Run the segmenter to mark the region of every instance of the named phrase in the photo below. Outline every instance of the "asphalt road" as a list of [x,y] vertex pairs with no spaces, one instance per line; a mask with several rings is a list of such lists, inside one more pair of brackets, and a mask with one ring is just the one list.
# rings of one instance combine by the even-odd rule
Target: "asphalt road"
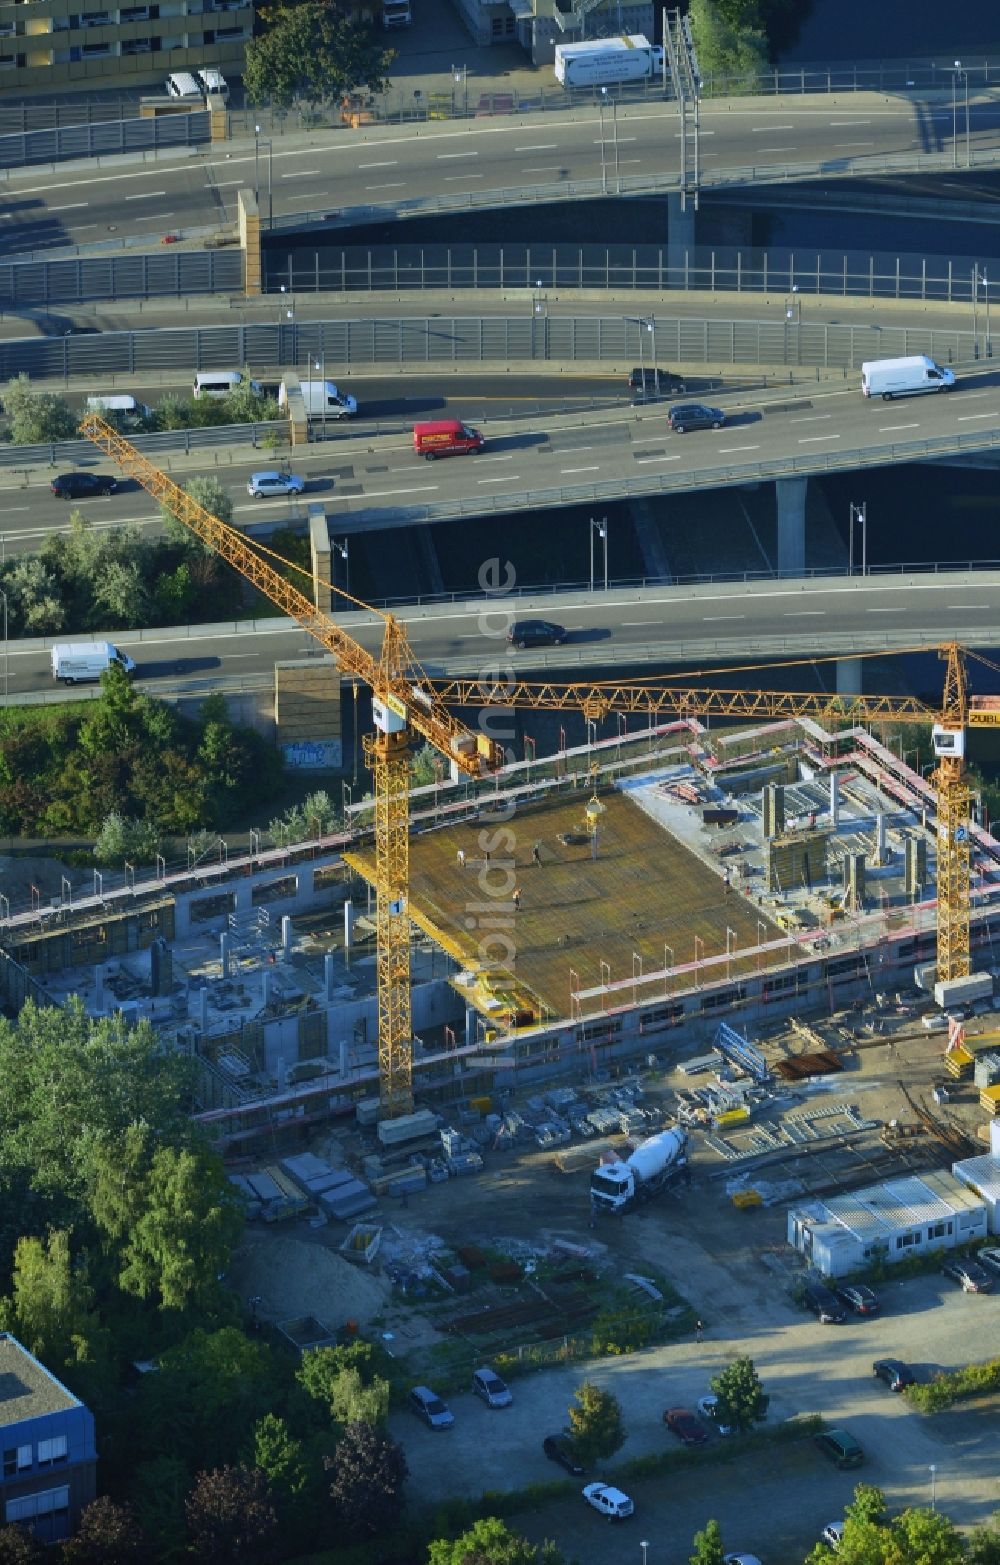
[[[555,115],[525,115],[510,119],[327,131],[270,139],[268,153],[245,141],[211,149],[189,149],[142,164],[132,158],[118,165],[18,171],[8,182],[0,254],[11,255],[146,235],[151,243],[176,230],[214,228],[235,222],[238,189],[258,190],[264,209],[270,199],[276,219],[350,208],[370,208],[387,213],[416,198],[474,196],[479,204],[489,204],[489,192],[602,180],[613,193],[616,178],[659,175],[680,165],[680,135],[675,104],[643,103],[600,114],[594,107]],[[905,153],[941,153],[951,145],[952,107],[947,98],[910,101],[852,94],[840,99],[735,100],[703,105],[700,120],[701,167],[704,183],[723,182],[729,169],[796,164],[835,172],[848,158]],[[970,140],[973,153],[997,146],[1000,135],[1000,104],[991,95],[970,105]],[[959,126],[964,157],[964,111]]]
[[[822,472],[838,461],[861,465],[865,454],[880,465],[920,459],[920,441],[949,438],[971,452],[989,447],[1000,429],[1000,373],[975,372],[962,376],[954,392],[888,402],[862,398],[856,382],[838,389],[818,385],[810,391],[712,393],[726,417],[725,428],[676,434],[668,429],[663,406],[563,414],[485,425],[486,448],[477,455],[425,463],[415,456],[409,432],[368,438],[360,426],[294,456],[294,469],[307,483],[302,501],[248,499],[245,485],[251,471],[274,466],[274,461],[234,450],[232,466],[217,467],[216,453],[205,452],[204,470],[217,470],[234,501],[236,524],[295,517],[310,499],[324,504],[331,527],[339,533],[368,532],[455,515],[469,519],[523,510],[528,505],[557,506],[614,496],[627,481],[643,480],[655,492],[709,488],[748,481],[770,462],[788,463],[799,477]],[[53,524],[66,525],[66,504],[48,496],[49,473],[36,469],[4,508],[4,534],[38,541]],[[155,509],[131,480],[111,497],[83,503],[84,514],[100,524],[149,524]],[[94,470],[109,472],[112,466],[95,454]],[[0,474],[0,482],[14,489],[16,476]]]
[[[882,1486],[892,1509],[930,1504],[930,1468],[935,1467],[937,1503],[962,1527],[986,1523],[995,1507],[995,1412],[989,1406],[967,1407],[933,1418],[922,1417],[872,1377],[875,1357],[896,1356],[914,1365],[921,1379],[987,1355],[1000,1325],[1000,1297],[964,1295],[940,1275],[891,1282],[882,1287],[883,1317],[824,1327],[788,1302],[779,1278],[755,1271],[713,1327],[711,1300],[691,1299],[710,1323],[703,1345],[687,1341],[600,1363],[554,1369],[513,1382],[514,1406],[493,1412],[469,1393],[448,1398],[457,1423],[451,1432],[432,1433],[406,1412],[392,1416],[391,1431],[405,1444],[412,1491],[424,1504],[557,1479],[562,1473],[541,1454],[541,1439],[562,1427],[575,1387],[586,1377],[614,1391],[622,1403],[628,1434],[621,1460],[677,1445],[661,1424],[667,1406],[690,1406],[709,1389],[709,1379],[738,1353],[750,1353],[771,1399],[772,1422],[803,1412],[822,1414],[830,1426],[847,1427],[865,1447],[867,1462],[858,1471],[839,1473],[808,1443],[718,1465],[695,1466],[624,1485],[636,1501],[636,1515],[626,1524],[608,1526],[576,1493],[585,1480],[570,1480],[566,1499],[507,1518],[510,1526],[537,1541],[550,1536],[583,1565],[635,1565],[640,1538],[650,1543],[649,1565],[686,1558],[693,1535],[710,1516],[720,1520],[726,1549],[751,1552],[766,1562],[802,1560],[828,1521],[840,1519],[858,1481]],[[665,1231],[665,1249],[679,1282],[684,1274]]]
[[[398,611],[421,666],[432,678],[474,673],[506,663],[505,631],[508,620],[517,616],[554,618],[570,631],[564,647],[515,651],[510,655],[515,669],[525,676],[614,666],[660,666],[697,660],[821,655],[825,649],[845,654],[959,639],[983,648],[1000,642],[1000,573],[956,574],[881,576],[609,590],[608,594],[572,594],[423,605]],[[92,632],[127,647],[137,666],[137,678],[152,689],[182,687],[195,691],[268,685],[273,678],[273,662],[317,651],[317,643],[284,620],[264,620],[256,624],[153,629],[145,632]],[[11,697],[53,693],[48,647],[54,638],[11,644],[5,663]],[[337,612],[338,623],[374,652],[380,644],[380,622],[372,616]]]

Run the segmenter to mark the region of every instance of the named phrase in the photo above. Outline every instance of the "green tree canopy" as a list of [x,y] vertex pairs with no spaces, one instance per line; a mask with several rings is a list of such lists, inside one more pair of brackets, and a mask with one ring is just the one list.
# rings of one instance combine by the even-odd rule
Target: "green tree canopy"
[[77,428],[77,420],[62,397],[51,393],[33,390],[28,374],[22,372],[9,382],[3,391],[2,402],[9,420],[10,442],[15,445],[45,444],[73,438]]
[[709,1382],[712,1390],[719,1400],[719,1414],[721,1421],[733,1424],[741,1431],[745,1431],[766,1417],[769,1398],[763,1391],[753,1362],[748,1356],[740,1356]]
[[597,1460],[608,1458],[620,1449],[626,1437],[621,1405],[615,1395],[591,1382],[585,1382],[576,1390],[575,1399],[568,1411],[571,1443],[581,1465],[588,1468]]
[[80,1386],[82,1370],[84,1382],[105,1368],[108,1344],[97,1315],[84,1261],[72,1259],[68,1232],[51,1231],[46,1241],[36,1237],[22,1237],[15,1247],[12,1294],[0,1302],[0,1329],[10,1331],[57,1375],[66,1376]]
[[254,1427],[271,1407],[275,1393],[275,1367],[265,1345],[250,1340],[234,1326],[211,1332],[196,1328],[182,1343],[161,1355],[157,1372],[143,1377],[137,1392],[136,1442],[149,1448],[137,1451],[137,1456],[153,1457],[166,1449],[181,1452],[192,1470],[205,1469],[235,1461],[251,1440]]
[[296,103],[322,103],[336,100],[364,83],[371,92],[383,92],[393,52],[382,47],[377,35],[365,26],[349,21],[319,0],[304,0],[300,3],[270,7],[261,12],[266,31],[246,45],[243,81],[248,103],[286,109]]
[[690,1565],[723,1565],[725,1554],[720,1527],[717,1521],[709,1520],[703,1530],[696,1533],[693,1540],[693,1551],[690,1557]]
[[706,75],[754,77],[768,67],[768,45],[755,0],[748,4],[726,5],[723,0],[691,0],[688,14],[700,70]]
[[[183,486],[185,492],[218,519],[227,524],[232,522],[234,508],[233,501],[216,475],[194,475]],[[160,511],[165,530],[169,538],[194,552],[200,551],[211,554],[211,550],[190,529],[177,519],[176,515],[166,504],[161,504]]]
[[540,1546],[511,1531],[498,1517],[479,1518],[468,1530],[455,1539],[440,1539],[432,1541],[428,1548],[428,1565],[563,1565],[563,1555],[553,1543],[547,1541]]
[[[836,1552],[837,1560],[845,1565],[963,1565],[967,1555],[964,1540],[950,1519],[940,1511],[923,1508],[908,1509],[890,1520],[887,1514],[883,1492],[874,1486],[858,1485],[853,1503],[846,1508],[843,1534]],[[808,1565],[829,1565],[830,1551],[823,1545],[818,1545],[809,1556]]]

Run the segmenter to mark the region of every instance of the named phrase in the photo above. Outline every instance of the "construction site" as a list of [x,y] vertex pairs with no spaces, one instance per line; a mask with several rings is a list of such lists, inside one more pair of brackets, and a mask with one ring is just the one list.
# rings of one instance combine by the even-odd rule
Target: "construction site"
[[[1000,1108],[1000,1050],[974,1012],[992,1008],[1000,844],[976,821],[963,769],[965,727],[996,722],[995,698],[968,694],[963,649],[948,646],[941,708],[910,698],[657,685],[485,687],[479,682],[417,683],[401,626],[385,615],[383,652],[375,658],[267,563],[267,550],[220,523],[93,415],[86,432],[145,487],[305,628],[331,654],[314,675],[335,696],[341,677],[371,688],[375,736],[365,744],[374,797],[351,806],[343,833],[264,849],[260,832],[241,856],[219,843],[176,868],[32,881],[24,898],[0,897],[0,990],[6,1007],[77,1000],[92,1014],[145,1023],[196,1063],[198,1117],[227,1158],[250,1217],[264,1224],[308,1214],[317,1228],[340,1224],[334,1249],[370,1268],[381,1250],[391,1282],[446,1273],[452,1290],[464,1289],[451,1214],[468,1228],[472,1185],[458,1178],[493,1169],[478,1193],[483,1231],[505,1232],[494,1205],[554,1169],[579,1189],[576,1210],[585,1218],[590,1173],[668,1123],[691,1139],[686,1163],[735,1209],[819,1196],[985,1158],[979,1184],[997,1186],[984,1125]],[[571,712],[586,719],[585,740],[513,763],[470,717],[477,705]],[[936,770],[928,779],[876,736],[889,723],[932,728]],[[433,1231],[383,1233],[382,1204],[422,1197],[436,1214]],[[449,763],[433,786],[411,786],[411,740],[422,735]],[[335,1322],[292,1316],[292,1340],[318,1340]],[[242,1280],[264,1299],[281,1285]]]

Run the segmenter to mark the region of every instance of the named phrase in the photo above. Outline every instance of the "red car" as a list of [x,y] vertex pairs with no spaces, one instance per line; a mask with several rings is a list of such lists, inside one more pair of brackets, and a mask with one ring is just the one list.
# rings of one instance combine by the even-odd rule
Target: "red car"
[[686,1409],[677,1408],[664,1411],[663,1420],[666,1425],[685,1445],[698,1446],[707,1442],[708,1436],[707,1431],[694,1414]]

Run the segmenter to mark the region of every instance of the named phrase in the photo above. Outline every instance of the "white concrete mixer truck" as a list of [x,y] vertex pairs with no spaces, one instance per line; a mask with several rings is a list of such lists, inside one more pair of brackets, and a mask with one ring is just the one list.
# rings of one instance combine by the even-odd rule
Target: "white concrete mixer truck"
[[659,1133],[640,1144],[628,1157],[600,1165],[592,1175],[590,1189],[592,1207],[597,1212],[623,1212],[633,1205],[654,1195],[686,1166],[687,1134],[679,1126]]

